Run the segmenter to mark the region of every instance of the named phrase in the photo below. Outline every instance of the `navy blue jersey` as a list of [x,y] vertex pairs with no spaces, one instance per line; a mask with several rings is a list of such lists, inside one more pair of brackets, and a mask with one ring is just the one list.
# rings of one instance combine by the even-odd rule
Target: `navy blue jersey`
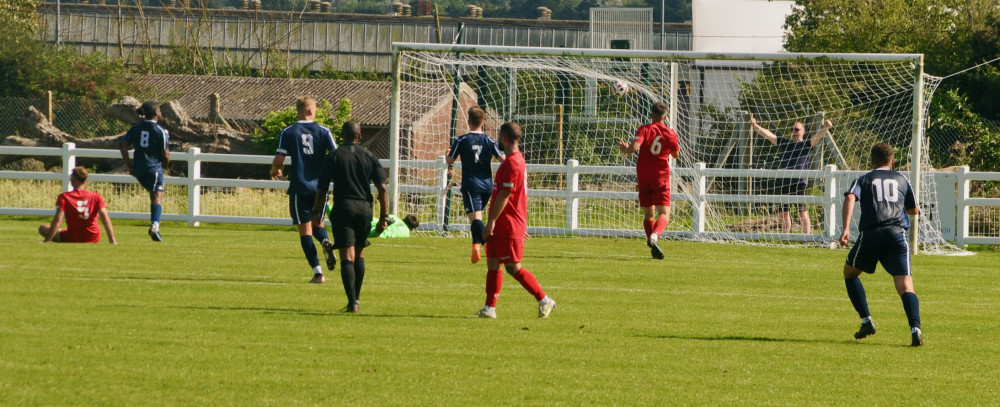
[[328,185],[332,180],[335,207],[350,200],[361,201],[367,201],[369,205],[374,201],[369,183],[380,184],[386,183],[386,173],[376,156],[356,143],[348,143],[328,155],[323,165],[319,182],[323,185]]
[[[779,169],[786,169],[808,170],[811,157],[811,144],[809,140],[797,141],[799,142],[780,137],[777,140],[777,145],[780,151],[780,160]],[[789,178],[786,182],[808,184],[808,178]]]
[[482,132],[470,132],[453,141],[449,154],[452,158],[461,158],[462,170],[462,184],[460,190],[464,192],[492,192],[492,173],[491,162],[494,157],[499,157],[503,154],[497,142]]
[[908,230],[911,224],[905,210],[916,208],[916,203],[911,186],[906,177],[896,171],[888,169],[876,169],[854,180],[844,195],[852,194],[856,196],[861,208],[861,214],[859,224],[860,231],[883,226],[898,226]]
[[152,120],[146,120],[133,126],[124,136],[124,141],[128,143],[135,151],[133,157],[133,172],[139,174],[151,174],[162,170],[162,165],[165,160],[164,151],[169,148],[169,136],[168,131]]
[[318,179],[327,153],[336,149],[336,144],[329,129],[312,121],[299,121],[283,129],[280,135],[276,153],[282,155],[290,157],[292,161],[287,175],[290,182],[288,194],[292,195],[316,192]]

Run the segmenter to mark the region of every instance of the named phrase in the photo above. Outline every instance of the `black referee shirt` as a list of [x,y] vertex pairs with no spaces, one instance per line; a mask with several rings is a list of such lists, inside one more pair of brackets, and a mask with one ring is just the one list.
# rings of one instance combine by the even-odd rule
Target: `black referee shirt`
[[386,182],[386,174],[378,159],[370,152],[354,142],[349,142],[329,153],[325,160],[319,180],[319,185],[323,186],[333,182],[333,188],[334,202],[344,202],[348,200],[363,200],[371,204],[374,200],[371,192],[370,183],[378,185]]

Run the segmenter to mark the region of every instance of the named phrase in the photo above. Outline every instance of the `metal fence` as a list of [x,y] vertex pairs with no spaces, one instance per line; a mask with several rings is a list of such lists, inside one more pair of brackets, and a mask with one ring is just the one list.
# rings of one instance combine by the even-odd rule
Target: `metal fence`
[[[30,107],[34,107],[51,121],[56,127],[72,136],[83,139],[111,136],[121,134],[128,130],[129,125],[107,116],[107,110],[111,103],[103,102],[88,98],[69,98],[55,99],[51,101],[39,98],[6,97],[0,99],[0,140],[9,136],[28,136],[18,129],[18,119],[25,117]],[[49,114],[51,108],[51,117]]]
[[[58,41],[83,53],[99,53],[137,63],[144,58],[165,54],[174,46],[210,48],[216,59],[225,63],[238,63],[258,70],[271,63],[298,69],[319,70],[329,66],[341,71],[390,73],[391,42],[438,43],[438,38],[433,19],[421,18],[380,19],[372,21],[360,21],[343,17],[321,17],[316,13],[265,13],[259,15],[245,12],[216,10],[209,13],[173,11],[156,7],[139,8],[83,7],[63,7],[58,17],[53,6],[39,8],[46,26],[45,40],[54,42]],[[591,46],[589,29],[583,27],[520,25],[482,20],[466,26],[463,43],[474,45],[525,46],[586,48]],[[651,41],[657,48],[661,42],[670,50],[689,50],[691,46],[691,31],[669,31],[652,35]],[[441,38],[450,43],[456,36],[460,24],[453,21],[441,23]]]

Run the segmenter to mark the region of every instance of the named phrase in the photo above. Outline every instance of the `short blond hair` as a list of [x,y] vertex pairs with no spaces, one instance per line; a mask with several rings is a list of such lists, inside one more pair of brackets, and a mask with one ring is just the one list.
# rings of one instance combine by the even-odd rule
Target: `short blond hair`
[[296,101],[296,108],[298,113],[303,113],[306,111],[307,107],[311,106],[316,107],[317,103],[316,99],[311,96],[300,96]]

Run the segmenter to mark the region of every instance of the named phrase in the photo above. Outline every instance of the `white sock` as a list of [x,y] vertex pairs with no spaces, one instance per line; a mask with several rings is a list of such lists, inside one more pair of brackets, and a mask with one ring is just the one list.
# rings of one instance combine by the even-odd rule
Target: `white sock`
[[546,295],[543,299],[539,301],[539,305],[544,305],[542,304],[548,303],[552,301],[549,296]]
[[863,318],[861,319],[862,323],[871,323],[872,319],[870,315],[869,317]]
[[494,307],[488,306],[484,306],[484,310],[488,312],[494,312],[496,308]]
[[657,243],[658,239],[658,235],[654,233],[649,236],[650,241],[654,243]]
[[313,268],[314,274],[323,274],[321,266],[317,266]]
[[159,230],[159,222],[152,222],[151,226],[151,230],[155,232],[158,232]]
[[911,328],[911,333],[921,333],[921,331],[919,327],[915,327]]

